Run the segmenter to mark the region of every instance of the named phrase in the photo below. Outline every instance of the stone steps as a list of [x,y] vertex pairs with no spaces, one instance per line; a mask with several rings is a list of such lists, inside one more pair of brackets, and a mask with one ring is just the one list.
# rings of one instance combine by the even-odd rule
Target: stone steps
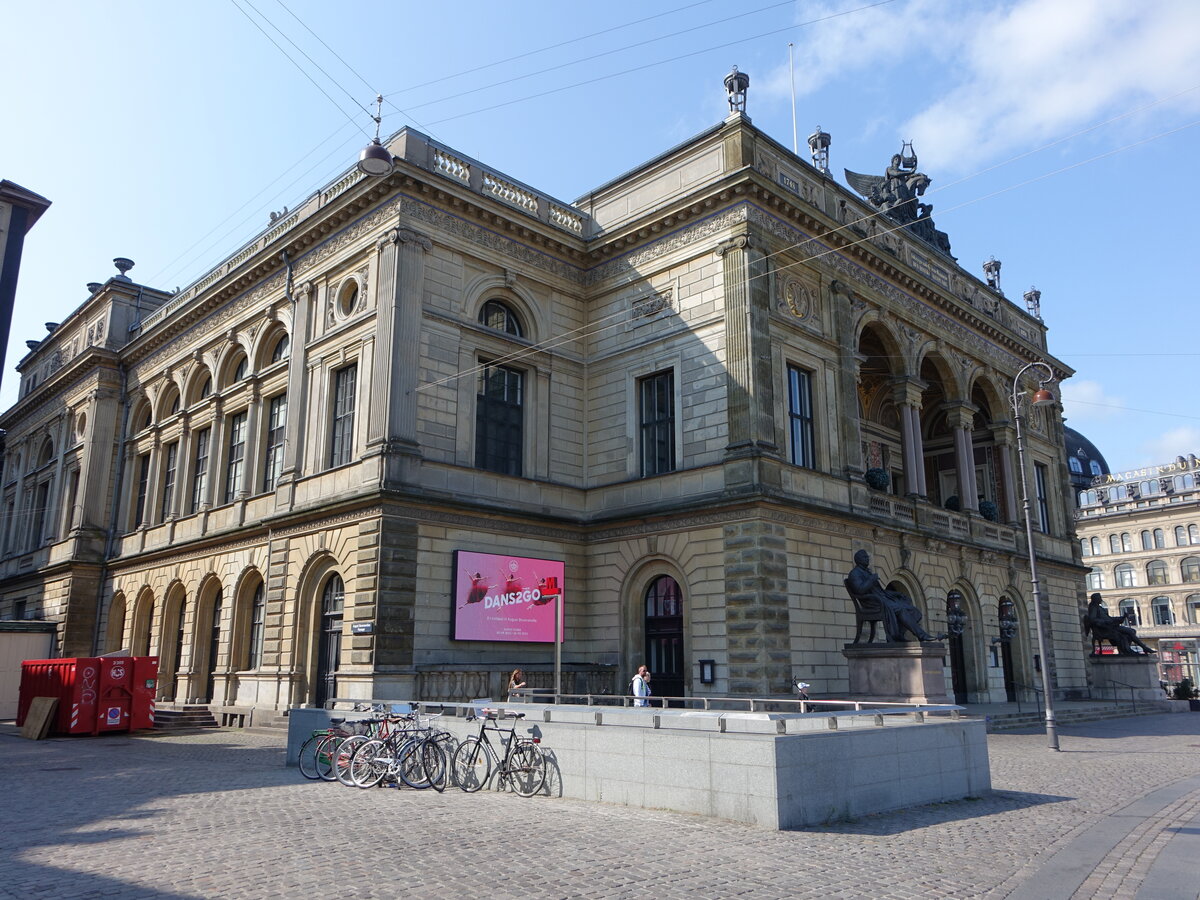
[[[1128,703],[1114,703],[1114,704],[1085,709],[1055,709],[1056,725],[1071,724],[1155,714],[1162,711],[1148,704],[1133,705]],[[1042,727],[1045,721],[1044,712],[1029,711],[1031,712],[1011,713],[988,716],[987,729],[988,733]]]
[[175,731],[208,728],[217,728],[218,724],[211,711],[207,706],[197,705],[189,705],[173,708],[156,708],[154,718],[154,729],[161,731]]

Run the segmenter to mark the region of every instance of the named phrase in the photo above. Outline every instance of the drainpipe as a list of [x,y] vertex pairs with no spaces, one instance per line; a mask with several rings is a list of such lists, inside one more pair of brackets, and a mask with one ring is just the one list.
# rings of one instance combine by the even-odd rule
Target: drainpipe
[[[125,462],[122,457],[127,438],[130,410],[130,406],[127,388],[127,370],[122,362],[119,366],[120,376],[120,393],[122,400],[122,417],[119,440],[117,446],[116,474],[113,495],[112,508],[98,580],[96,610],[93,640],[93,648],[95,653],[100,653],[101,639],[100,632],[105,592],[105,582],[108,570],[108,561],[112,556],[119,519]],[[129,607],[127,603],[126,613],[128,618]]]

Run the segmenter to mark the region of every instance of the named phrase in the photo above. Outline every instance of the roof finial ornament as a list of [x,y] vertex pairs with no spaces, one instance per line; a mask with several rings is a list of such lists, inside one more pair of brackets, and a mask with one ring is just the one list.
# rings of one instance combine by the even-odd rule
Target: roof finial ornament
[[831,143],[831,135],[823,131],[818,124],[814,133],[808,137],[808,142],[811,152],[812,165],[824,174],[829,175],[829,150]]
[[1000,285],[1000,272],[1002,263],[993,256],[982,264],[988,287],[993,290],[1003,295]]
[[1041,320],[1040,305],[1041,292],[1035,287],[1031,286],[1029,290],[1024,293],[1024,298],[1029,314],[1037,319]]
[[739,71],[735,64],[724,80],[724,84],[727,91],[729,107],[731,114],[745,114],[746,106],[746,97],[750,80],[748,75]]

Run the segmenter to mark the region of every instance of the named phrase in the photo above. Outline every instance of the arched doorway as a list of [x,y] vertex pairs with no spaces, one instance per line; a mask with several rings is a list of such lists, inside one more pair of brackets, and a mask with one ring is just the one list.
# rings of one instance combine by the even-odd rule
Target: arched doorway
[[669,697],[679,697],[685,694],[685,670],[683,635],[683,608],[682,591],[673,577],[663,575],[654,579],[648,587],[645,596],[645,659],[652,676],[651,688],[654,695]]
[[953,699],[954,704],[965,705],[968,701],[968,688],[966,655],[964,645],[964,632],[968,621],[962,593],[954,588],[947,593],[946,610],[949,657]]
[[[182,671],[187,605],[186,596],[181,594],[176,605],[177,612],[173,619],[173,633],[174,641],[173,645],[172,662],[168,677],[163,684],[163,699],[173,701],[179,698],[179,685]],[[164,623],[163,638],[169,633],[166,623]]]
[[318,658],[315,682],[314,703],[319,707],[336,696],[336,675],[340,662],[343,616],[345,597],[344,583],[339,574],[333,573],[326,582],[322,594],[320,624],[318,631]]
[[215,699],[215,677],[220,646],[222,607],[222,593],[219,587],[212,601],[212,606],[205,666],[206,670],[205,677],[204,700],[210,703]]
[[1000,599],[998,610],[999,641],[1000,645],[1004,688],[1007,702],[1016,702],[1019,684],[1013,649],[1013,645],[1017,630],[1016,604],[1008,597]]
[[124,593],[118,592],[113,597],[110,603],[104,646],[104,652],[109,653],[120,651],[127,645],[123,644],[126,620],[126,602]]
[[149,656],[153,629],[153,622],[155,610],[155,598],[150,588],[144,588],[135,600],[130,640],[131,653],[136,656]]

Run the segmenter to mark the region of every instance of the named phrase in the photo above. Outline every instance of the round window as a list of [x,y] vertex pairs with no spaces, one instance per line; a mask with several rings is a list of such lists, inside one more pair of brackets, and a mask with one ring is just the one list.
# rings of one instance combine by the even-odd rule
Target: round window
[[349,316],[357,306],[359,297],[359,285],[356,279],[350,278],[344,282],[339,292],[337,305],[339,314],[344,317]]

